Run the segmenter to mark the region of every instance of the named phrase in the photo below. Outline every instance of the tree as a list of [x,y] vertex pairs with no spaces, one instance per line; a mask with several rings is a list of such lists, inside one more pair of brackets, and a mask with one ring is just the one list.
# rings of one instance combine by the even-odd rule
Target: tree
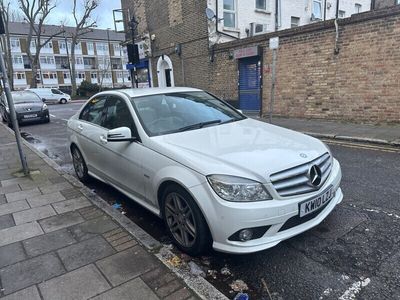
[[[31,89],[37,87],[36,75],[38,70],[39,64],[40,52],[44,45],[51,41],[53,37],[60,35],[64,30],[58,30],[54,33],[46,35],[44,27],[46,20],[49,16],[52,11],[56,6],[55,2],[51,0],[18,0],[20,8],[25,19],[29,25],[29,29],[27,37],[27,54],[29,61],[31,65],[32,72],[32,76],[30,84]],[[35,53],[32,53],[30,45],[32,41],[34,41]],[[41,36],[45,34],[46,38],[42,40]]]
[[100,0],[84,0],[83,5],[83,12],[79,17],[77,9],[77,0],[73,0],[73,16],[75,24],[74,25],[74,29],[71,34],[71,74],[72,96],[76,96],[77,86],[76,82],[75,63],[75,47],[80,40],[82,36],[92,31],[96,24],[96,20],[92,20],[92,14],[94,10],[98,7]]
[[2,49],[4,50],[6,62],[8,76],[11,90],[15,89],[14,88],[13,65],[11,47],[9,28],[9,22],[21,21],[21,17],[17,11],[11,9],[10,7],[11,1],[0,0],[0,13],[4,22],[5,34],[2,39]]

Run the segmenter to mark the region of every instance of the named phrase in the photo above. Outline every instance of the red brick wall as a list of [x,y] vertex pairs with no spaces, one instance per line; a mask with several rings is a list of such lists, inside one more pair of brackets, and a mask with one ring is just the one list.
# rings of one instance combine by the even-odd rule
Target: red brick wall
[[[400,123],[400,7],[393,8],[356,15],[351,18],[340,20],[339,53],[334,54],[335,40],[335,29],[333,20],[279,32],[280,40],[277,64],[277,82],[274,111],[276,115],[297,117],[348,120],[360,122]],[[264,47],[263,78],[263,114],[268,113],[271,81],[270,66],[272,58],[271,52],[268,48],[268,39],[277,33],[264,35],[216,46],[216,54],[212,74],[212,81],[209,90],[226,99],[237,100],[237,60],[229,60],[228,55],[233,50],[257,44]]]

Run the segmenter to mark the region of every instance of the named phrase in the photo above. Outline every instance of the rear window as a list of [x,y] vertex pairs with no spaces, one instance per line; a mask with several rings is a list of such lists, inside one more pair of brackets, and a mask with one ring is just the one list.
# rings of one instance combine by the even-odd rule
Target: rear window
[[37,102],[41,103],[42,102],[41,100],[35,93],[31,92],[13,92],[12,95],[14,103],[28,103]]

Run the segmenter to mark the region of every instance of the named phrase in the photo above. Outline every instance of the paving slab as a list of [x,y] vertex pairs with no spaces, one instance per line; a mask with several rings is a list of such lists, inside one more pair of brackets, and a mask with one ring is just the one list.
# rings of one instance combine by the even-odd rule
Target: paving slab
[[107,216],[102,216],[95,219],[90,220],[75,226],[69,228],[69,231],[73,234],[74,238],[80,241],[94,236],[98,234],[102,234],[111,231],[119,226]]
[[41,187],[39,188],[40,190],[43,194],[47,194],[61,191],[63,190],[72,188],[72,186],[68,181],[67,183],[64,178],[64,181],[64,182],[57,183],[46,186]]
[[13,218],[11,214],[7,214],[7,215],[0,216],[0,230],[14,226],[15,226],[15,223]]
[[24,260],[26,257],[24,250],[21,243],[19,242],[11,244],[0,247],[0,268],[13,264],[20,261]]
[[75,212],[69,212],[61,215],[57,215],[40,221],[39,222],[45,232],[50,232],[58,230],[67,227],[80,223],[84,222],[84,220],[78,212],[74,211]]
[[115,251],[102,236],[98,236],[87,240],[83,241],[79,243],[66,247],[62,249],[58,250],[58,254],[67,269],[68,270],[72,270],[91,263],[111,255],[115,253]]
[[0,299],[4,300],[41,300],[38,290],[36,286],[32,286],[27,288],[9,295],[3,298]]
[[20,200],[22,201],[18,201],[4,204],[0,205],[0,216],[16,212],[24,210],[31,208],[30,207],[26,200]]
[[65,198],[60,192],[56,192],[54,193],[46,194],[44,195],[40,195],[32,197],[27,198],[27,200],[31,207],[35,207],[47,205],[52,203],[59,202],[65,200]]
[[76,210],[85,207],[92,206],[91,202],[87,199],[85,197],[81,197],[79,198],[71,199],[56,203],[53,204],[54,209],[60,214],[67,212]]
[[24,240],[29,238],[43,234],[43,231],[40,226],[37,222],[29,222],[31,223],[26,223],[8,228],[0,230],[0,247],[9,244]]
[[70,299],[73,300],[88,299],[109,289],[110,286],[98,270],[94,265],[89,265],[50,280],[40,284],[39,288],[43,296],[44,300],[66,300]]
[[70,232],[66,229],[63,229],[56,231],[39,236],[23,241],[23,245],[28,256],[32,256],[31,257],[39,255],[55,250],[68,246],[76,242],[76,241],[72,236]]
[[20,262],[4,268],[0,270],[0,276],[5,295],[9,294],[34,284],[37,284],[44,281],[59,275],[63,274],[65,270],[55,253],[50,253]]
[[14,213],[13,214],[14,219],[16,224],[17,225],[43,219],[56,215],[56,213],[50,204],[46,206],[43,206],[30,209]]
[[96,263],[102,272],[113,285],[114,286],[118,285],[127,281],[131,279],[156,267],[156,262],[155,258],[138,245],[134,247],[106,258]]
[[32,182],[31,178],[23,177],[21,178],[14,178],[5,180],[1,180],[0,182],[2,187],[4,187],[12,185],[19,185],[25,183]]
[[7,201],[5,195],[1,194],[0,195],[0,205],[3,204],[7,203]]
[[[125,300],[144,300],[142,299],[151,300],[155,300],[159,299],[154,293],[140,278],[136,278],[100,295],[92,299],[95,300],[108,300],[112,299]],[[175,298],[178,299],[184,299],[182,298]]]
[[19,191],[15,192],[6,194],[7,202],[11,202],[21,200],[23,200],[37,195],[41,195],[41,193],[38,188],[28,189],[30,190]]

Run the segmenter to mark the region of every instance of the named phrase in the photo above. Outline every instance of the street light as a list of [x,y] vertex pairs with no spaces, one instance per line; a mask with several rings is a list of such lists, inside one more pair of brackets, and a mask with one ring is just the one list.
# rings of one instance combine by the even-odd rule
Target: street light
[[67,39],[65,33],[65,26],[63,25],[61,25],[63,33],[64,40],[66,48],[67,59],[68,67],[70,76],[71,84],[72,82],[72,73],[70,59],[68,45]]

